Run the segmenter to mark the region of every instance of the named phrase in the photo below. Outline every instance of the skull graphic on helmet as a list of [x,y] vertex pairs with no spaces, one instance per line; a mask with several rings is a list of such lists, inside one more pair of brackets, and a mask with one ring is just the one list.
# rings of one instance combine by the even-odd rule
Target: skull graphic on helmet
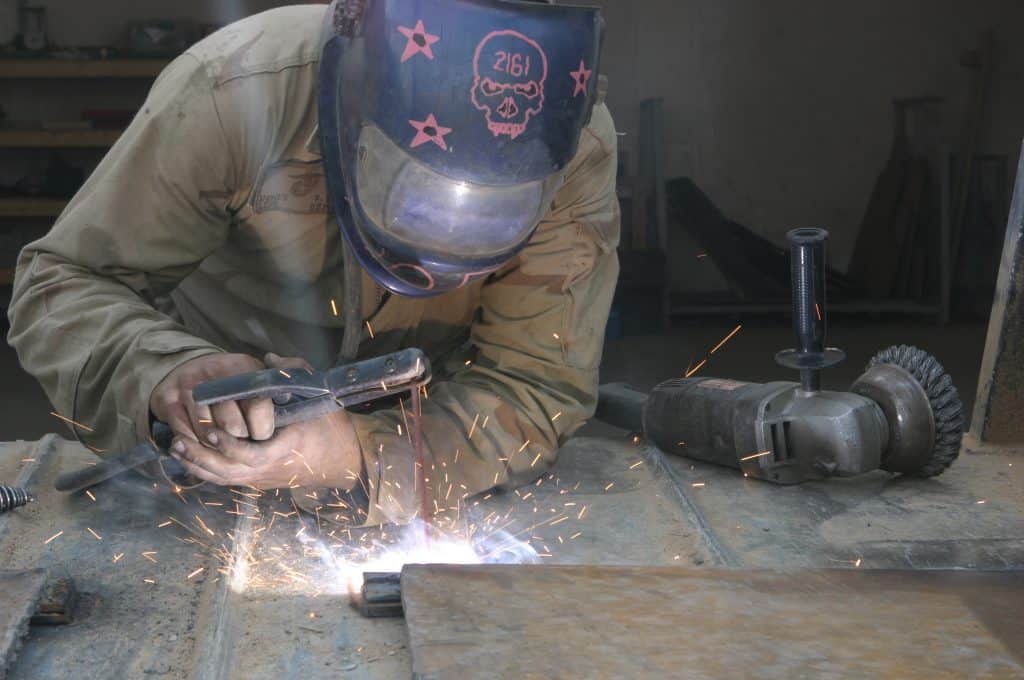
[[530,120],[543,110],[545,99],[545,84],[548,73],[547,57],[543,49],[535,41],[516,31],[506,30],[491,32],[477,47],[474,60],[475,83],[472,92],[472,101],[476,108],[485,113],[489,130],[496,136],[507,135],[514,140],[525,132]]

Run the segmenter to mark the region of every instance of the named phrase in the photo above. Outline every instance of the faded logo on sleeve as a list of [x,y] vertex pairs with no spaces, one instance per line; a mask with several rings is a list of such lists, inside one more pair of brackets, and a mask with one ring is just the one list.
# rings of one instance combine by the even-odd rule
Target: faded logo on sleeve
[[253,192],[251,203],[254,213],[281,212],[297,214],[327,214],[329,210],[328,196],[321,162],[283,161],[270,166],[263,172]]

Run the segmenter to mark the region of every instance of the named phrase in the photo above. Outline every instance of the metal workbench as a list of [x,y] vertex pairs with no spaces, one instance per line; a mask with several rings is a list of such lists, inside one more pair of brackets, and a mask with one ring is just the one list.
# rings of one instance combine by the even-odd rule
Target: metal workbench
[[[175,495],[167,485],[138,480],[109,482],[86,494],[63,496],[52,490],[56,475],[96,459],[81,446],[51,436],[37,443],[12,443],[0,446],[0,480],[21,483],[38,497],[37,503],[0,517],[0,569],[47,568],[52,575],[71,577],[81,594],[74,624],[32,629],[10,671],[12,678],[107,677],[292,678],[391,678],[412,676],[408,637],[403,620],[363,620],[350,606],[336,566],[318,558],[299,519],[284,511],[270,528],[261,529],[244,515],[228,515],[232,495],[206,489]],[[783,488],[741,478],[737,473],[669,456],[637,444],[626,434],[600,425],[565,447],[552,474],[518,494],[496,495],[466,507],[475,518],[508,517],[506,531],[531,539],[541,563],[675,567],[681,569],[733,568],[986,569],[1024,569],[1024,458],[1010,454],[966,455],[939,480],[902,480],[884,474]],[[294,551],[293,573],[250,574],[248,587],[238,592],[237,579],[218,571],[240,542],[249,551]],[[538,516],[568,520],[539,522]]]

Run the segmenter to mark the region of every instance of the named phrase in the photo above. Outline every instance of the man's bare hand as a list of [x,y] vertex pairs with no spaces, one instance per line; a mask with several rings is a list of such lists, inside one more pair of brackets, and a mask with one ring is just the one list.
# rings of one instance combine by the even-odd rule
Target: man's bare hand
[[176,436],[199,442],[211,430],[220,429],[237,438],[265,441],[274,435],[274,404],[268,399],[225,402],[212,407],[195,405],[191,391],[200,383],[262,370],[268,368],[312,370],[303,359],[284,359],[272,354],[265,355],[264,362],[245,354],[211,354],[190,361],[180,366],[163,379],[150,396],[150,409],[159,420],[169,425]]
[[362,469],[360,446],[348,414],[343,411],[311,421],[281,428],[270,441],[256,442],[239,438],[215,428],[205,434],[201,443],[178,437],[171,448],[171,455],[181,463],[187,472],[203,480],[223,486],[250,486],[261,489],[271,489],[304,486],[335,488],[349,491],[356,484]]

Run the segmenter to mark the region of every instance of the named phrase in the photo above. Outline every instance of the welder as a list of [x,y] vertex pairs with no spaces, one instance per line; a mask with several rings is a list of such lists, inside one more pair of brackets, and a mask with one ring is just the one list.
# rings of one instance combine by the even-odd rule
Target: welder
[[10,312],[10,342],[82,442],[101,455],[125,449],[150,436],[154,422],[168,423],[175,433],[171,454],[197,479],[219,485],[291,490],[296,498],[354,510],[351,519],[364,524],[407,521],[416,510],[408,401],[365,413],[343,412],[275,431],[272,402],[258,399],[197,408],[191,390],[202,382],[263,369],[316,370],[409,347],[424,349],[436,376],[423,401],[421,423],[436,508],[452,507],[469,495],[533,481],[553,463],[558,447],[594,413],[604,333],[618,272],[619,214],[615,191],[617,135],[597,83],[603,23],[597,9],[509,0],[337,0],[332,4],[280,8],[234,23],[195,45],[163,71],[133,122],[47,234],[21,252]]

